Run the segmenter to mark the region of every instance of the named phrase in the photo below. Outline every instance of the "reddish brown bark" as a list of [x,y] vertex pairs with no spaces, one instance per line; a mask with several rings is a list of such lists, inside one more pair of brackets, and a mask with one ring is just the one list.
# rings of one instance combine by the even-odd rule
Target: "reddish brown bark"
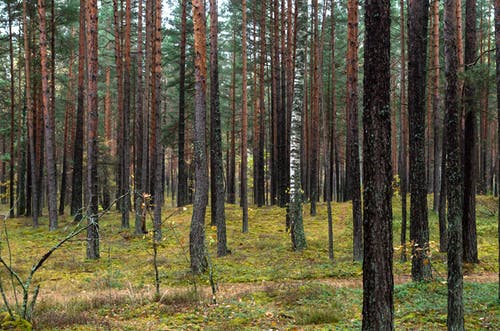
[[47,172],[48,200],[49,214],[49,228],[51,231],[57,229],[58,221],[57,216],[57,195],[56,168],[54,132],[52,123],[54,122],[53,113],[51,109],[50,97],[49,74],[47,50],[46,15],[45,0],[38,0],[39,25],[40,31],[40,50],[41,72],[42,100],[42,104],[44,123],[45,153]]

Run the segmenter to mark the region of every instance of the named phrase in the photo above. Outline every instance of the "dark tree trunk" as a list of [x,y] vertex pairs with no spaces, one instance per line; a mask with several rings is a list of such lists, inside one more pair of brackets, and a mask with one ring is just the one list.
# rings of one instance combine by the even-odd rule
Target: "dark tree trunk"
[[[320,87],[320,71],[320,52],[318,18],[318,0],[313,0],[312,5],[313,3],[313,43],[312,54],[313,58],[312,69],[312,87],[311,122],[310,130],[319,130]],[[310,167],[310,187],[311,215],[316,215],[316,204],[319,198],[318,189],[319,183],[319,134],[310,131],[311,152]]]
[[180,70],[179,93],[179,104],[178,147],[178,172],[177,207],[185,206],[188,202],[188,183],[187,168],[185,160],[185,73],[186,51],[186,0],[182,0],[181,5],[182,10],[181,15],[181,30],[180,53]]
[[38,0],[38,5],[40,38],[41,81],[42,85],[42,104],[44,123],[45,157],[47,172],[48,199],[49,215],[49,229],[52,231],[56,229],[58,225],[57,194],[56,171],[55,145],[54,122],[54,113],[51,107],[50,97],[49,74],[47,50],[46,10],[45,5],[45,0]]
[[227,179],[227,192],[228,194],[227,199],[228,203],[234,204],[236,201],[236,197],[235,191],[236,187],[236,180],[235,176],[236,170],[236,142],[235,138],[236,132],[236,67],[236,44],[235,31],[233,31],[233,38],[232,61],[232,67],[231,90],[231,119],[230,148],[228,164]]
[[190,246],[191,268],[192,272],[197,273],[203,272],[207,267],[207,262],[205,254],[205,231],[204,224],[205,214],[208,197],[208,181],[205,134],[206,122],[206,38],[205,11],[203,1],[199,0],[193,0],[192,2],[195,39],[195,74],[196,78],[195,89],[195,109],[194,132],[194,151],[195,173],[195,193],[190,233]]
[[364,78],[363,117],[364,137],[363,141],[364,217],[363,225],[364,241],[363,284],[363,330],[394,330],[393,315],[394,311],[393,298],[393,286],[392,263],[393,252],[392,229],[392,176],[391,153],[390,73],[390,0],[375,0],[366,2],[365,7],[365,26],[366,32],[364,48]]
[[466,78],[464,84],[464,93],[465,121],[464,144],[464,197],[462,221],[463,249],[463,256],[464,262],[479,263],[478,256],[477,245],[475,201],[476,197],[477,157],[477,95],[475,85],[469,73],[472,71],[472,64],[476,59],[477,48],[476,25],[476,0],[466,0],[466,21],[465,56],[464,60],[467,65],[465,66]]
[[408,168],[407,159],[408,155],[407,151],[408,139],[408,131],[407,133],[408,122],[406,92],[406,51],[405,47],[406,43],[405,38],[405,29],[406,25],[405,18],[405,4],[404,0],[400,0],[400,8],[401,58],[401,71],[400,94],[400,152],[399,159],[400,165],[399,169],[400,177],[400,191],[402,208],[401,213],[402,218],[401,221],[401,261],[406,261],[406,246],[407,224],[407,202],[408,180]]
[[[35,140],[34,138],[36,133],[35,116],[35,109],[33,106],[33,102],[31,86],[31,64],[30,31],[28,27],[28,16],[27,0],[23,0],[23,29],[24,49],[29,51],[24,51],[25,69],[25,84],[26,106],[28,133],[28,156],[28,169],[27,192],[31,199],[27,199],[27,214],[31,214],[33,227],[38,227],[38,216],[39,212],[38,197],[38,193],[36,163],[36,151]],[[29,208],[30,213],[28,213]]]
[[247,129],[248,125],[247,123],[248,119],[247,108],[247,57],[247,35],[246,37],[247,29],[246,24],[247,20],[246,7],[246,0],[242,0],[242,109],[241,120],[242,124],[241,151],[241,183],[240,196],[242,211],[242,232],[244,233],[248,232],[248,207],[247,184]]
[[10,74],[11,79],[10,80],[10,146],[9,151],[10,155],[9,166],[9,217],[13,218],[15,214],[14,212],[15,208],[14,206],[15,202],[14,179],[14,157],[15,153],[14,151],[15,127],[14,123],[15,113],[15,90],[14,67],[14,58],[13,39],[12,26],[13,20],[11,7],[11,3],[7,2],[8,15],[9,35],[9,52]]
[[433,22],[432,29],[433,29],[432,36],[432,47],[433,51],[432,58],[432,65],[434,73],[433,75],[432,90],[432,106],[433,128],[434,165],[433,168],[433,210],[438,213],[440,198],[440,190],[442,178],[441,159],[442,157],[442,143],[440,139],[440,134],[441,128],[439,110],[440,97],[439,92],[440,69],[439,46],[439,1],[434,1],[432,5]]
[[68,79],[68,88],[66,104],[66,109],[64,127],[63,157],[62,160],[61,184],[60,188],[59,215],[64,215],[64,211],[66,202],[68,167],[68,150],[70,138],[70,134],[72,125],[72,118],[74,110],[73,101],[74,103],[73,94],[73,51],[71,51],[70,56],[69,70]]
[[129,228],[129,212],[131,208],[130,179],[130,114],[131,94],[132,94],[130,73],[131,69],[131,58],[130,54],[131,48],[131,0],[126,0],[125,17],[125,29],[124,52],[123,83],[123,129],[121,133],[123,144],[121,168],[122,170],[121,178],[123,200],[121,204],[121,211],[122,215],[121,224],[121,228]]
[[446,150],[446,180],[448,204],[448,280],[448,313],[447,324],[448,330],[464,330],[463,283],[462,260],[462,211],[463,195],[462,190],[463,184],[462,171],[460,163],[461,156],[460,139],[460,111],[458,105],[458,65],[456,0],[446,0],[444,10],[445,72],[446,79],[445,96],[445,107],[447,115],[446,132],[447,145]]
[[425,81],[427,53],[427,47],[428,9],[429,5],[428,0],[414,1],[409,2],[408,31],[409,46],[408,101],[409,118],[410,182],[410,239],[412,243],[412,277],[415,282],[428,279],[432,276],[428,258],[429,242],[429,235],[427,203],[426,167],[425,160]]
[[217,225],[217,256],[223,256],[227,255],[226,236],[226,230],[224,198],[225,193],[224,188],[224,175],[222,155],[221,117],[219,106],[219,89],[218,66],[218,44],[217,40],[218,28],[218,15],[217,0],[210,0],[210,96],[211,124],[211,139],[210,143],[211,149],[210,163],[211,167],[211,189],[212,225]]
[[88,80],[87,101],[88,105],[87,160],[87,183],[88,199],[87,214],[89,226],[87,230],[87,259],[96,259],[100,258],[99,241],[98,208],[98,183],[97,168],[98,146],[97,142],[98,138],[98,87],[97,83],[98,77],[98,13],[97,0],[87,0],[86,18],[88,23],[86,29],[87,35],[88,57],[87,55]]
[[78,222],[82,219],[83,211],[82,197],[83,193],[83,146],[82,142],[84,138],[83,130],[84,115],[85,85],[86,39],[86,17],[85,13],[86,7],[86,0],[80,0],[80,17],[79,40],[78,73],[77,111],[75,121],[76,125],[75,132],[73,152],[72,194],[71,209],[71,215],[75,215],[75,222]]
[[159,242],[162,238],[161,223],[161,214],[163,202],[164,180],[164,159],[163,148],[161,138],[161,51],[161,42],[162,38],[161,31],[161,0],[155,0],[154,5],[154,30],[153,34],[154,38],[153,45],[153,68],[154,92],[152,101],[154,106],[151,116],[154,118],[155,125],[150,129],[154,131],[155,140],[153,138],[151,144],[155,144],[154,153],[152,156],[152,162],[154,162],[154,170],[151,177],[154,178],[154,217],[153,221],[154,235],[154,240]]
[[257,161],[256,176],[257,174],[256,191],[256,202],[259,207],[265,205],[265,178],[264,167],[265,163],[264,154],[265,132],[265,87],[264,83],[265,79],[266,45],[266,0],[262,0],[260,3],[261,8],[260,27],[260,54],[258,80],[259,89],[258,98],[258,110],[257,124],[259,129],[258,134],[255,138],[257,141],[257,153],[256,157]]
[[345,199],[352,200],[353,212],[353,259],[356,261],[361,261],[363,257],[363,245],[361,201],[360,174],[359,145],[358,118],[358,16],[358,0],[348,0],[348,37],[347,60],[347,100],[346,104],[347,118],[346,160],[347,171],[346,174]]
[[[497,181],[496,185],[498,188],[498,180],[500,177],[500,167],[498,166],[500,163],[500,0],[495,0],[494,4],[495,8],[495,38],[496,60],[496,84],[497,106],[497,158],[496,162],[497,164],[496,173]],[[498,214],[498,227],[499,259],[499,266],[500,264],[500,212]],[[498,298],[500,301],[500,267],[499,270]],[[500,211],[500,199],[498,209]]]
[[146,203],[144,194],[146,193],[145,189],[142,185],[142,177],[147,175],[142,172],[143,157],[143,145],[146,138],[143,134],[144,130],[143,87],[143,52],[142,48],[143,36],[143,25],[142,20],[143,10],[143,0],[138,0],[137,55],[137,62],[136,103],[135,140],[135,168],[134,166],[135,174],[135,192],[136,196],[135,211],[135,234],[142,234],[146,232],[144,213],[143,208],[146,208]]

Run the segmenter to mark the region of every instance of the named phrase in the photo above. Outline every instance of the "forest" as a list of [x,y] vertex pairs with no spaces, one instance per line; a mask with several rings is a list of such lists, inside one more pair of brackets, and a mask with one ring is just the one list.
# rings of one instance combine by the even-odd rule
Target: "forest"
[[500,0],[101,0],[0,0],[0,303],[0,330],[500,330]]

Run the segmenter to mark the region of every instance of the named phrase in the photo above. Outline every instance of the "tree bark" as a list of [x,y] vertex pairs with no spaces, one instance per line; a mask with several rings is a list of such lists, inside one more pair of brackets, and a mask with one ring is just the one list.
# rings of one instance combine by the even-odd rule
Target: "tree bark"
[[186,0],[182,0],[181,5],[181,29],[180,52],[180,71],[179,94],[179,104],[178,149],[178,187],[177,206],[180,207],[188,203],[188,190],[187,175],[185,159],[185,73],[186,51]]
[[53,113],[51,109],[50,96],[50,89],[48,75],[49,71],[47,62],[48,58],[47,53],[46,13],[45,0],[38,0],[38,5],[40,36],[40,50],[41,72],[42,94],[42,103],[44,123],[45,153],[47,172],[48,200],[49,214],[49,230],[53,231],[57,229],[58,223],[56,170],[56,166],[54,132],[52,123],[54,122]]
[[83,214],[83,205],[82,201],[83,189],[83,150],[84,144],[82,144],[84,137],[84,127],[83,129],[85,106],[85,85],[86,53],[87,42],[86,39],[86,0],[80,0],[80,17],[78,63],[78,80],[77,103],[77,109],[75,121],[76,125],[75,132],[73,154],[72,192],[71,211],[71,215],[75,216],[75,222],[79,222],[82,218]]
[[145,219],[143,211],[146,206],[145,194],[146,192],[144,187],[142,187],[144,173],[142,167],[144,155],[143,154],[143,147],[145,138],[143,134],[144,130],[143,88],[143,50],[142,46],[143,40],[143,25],[142,21],[143,11],[143,0],[138,0],[137,44],[137,64],[136,93],[137,97],[136,102],[135,141],[135,168],[135,192],[136,196],[135,211],[135,234],[141,234],[146,233]]
[[401,61],[400,103],[400,152],[399,157],[400,165],[399,169],[400,179],[400,192],[402,209],[401,213],[402,217],[401,224],[401,261],[406,261],[406,245],[407,223],[407,202],[408,180],[408,162],[407,164],[408,154],[407,150],[408,142],[408,134],[407,130],[408,124],[407,103],[406,94],[406,40],[405,29],[406,25],[405,18],[405,0],[400,0],[400,9]]
[[164,180],[163,176],[164,172],[164,157],[161,136],[161,85],[161,42],[162,38],[161,31],[161,0],[155,0],[153,4],[154,8],[154,13],[153,50],[152,72],[154,85],[154,92],[152,100],[153,108],[151,116],[155,124],[150,126],[153,134],[154,132],[154,139],[150,142],[154,147],[154,152],[151,158],[154,165],[151,174],[151,178],[154,178],[154,216],[153,220],[154,240],[159,242],[162,238],[161,221],[161,214],[163,202]]
[[297,43],[294,82],[294,99],[291,117],[290,146],[290,204],[289,208],[290,228],[292,247],[294,250],[299,251],[306,248],[306,241],[302,216],[302,205],[303,195],[301,183],[300,155],[301,149],[302,115],[304,104],[304,69],[307,64],[306,59],[305,45],[307,38],[307,2],[299,0],[296,2],[297,18],[294,29],[297,31]]
[[[498,180],[500,177],[500,167],[497,165],[500,165],[500,0],[495,0],[494,4],[495,10],[495,31],[496,67],[496,84],[497,106],[497,161],[496,159],[497,166],[496,173],[497,179],[497,191],[498,189]],[[500,261],[500,212],[498,214],[498,224],[497,226],[498,230],[499,256],[499,263]],[[500,267],[499,270],[498,298],[500,301]],[[499,199],[498,210],[500,211],[500,201]]]
[[464,86],[465,125],[464,140],[464,196],[462,221],[463,249],[463,256],[464,262],[479,263],[478,256],[477,245],[475,201],[476,197],[477,167],[477,96],[475,85],[470,75],[472,68],[472,63],[476,60],[477,48],[476,25],[476,0],[466,0],[466,20],[465,61],[466,65],[465,69],[466,75]]
[[363,315],[362,330],[394,330],[393,315],[394,311],[393,298],[393,287],[392,262],[393,253],[392,238],[392,176],[391,153],[390,73],[390,0],[375,0],[366,2],[365,7],[365,26],[366,32],[364,48],[364,78],[363,117],[364,137],[363,142],[364,214],[363,226],[364,240],[363,280]]
[[9,53],[10,75],[10,145],[9,152],[10,156],[9,165],[9,217],[13,218],[15,214],[14,211],[15,198],[14,183],[14,156],[15,152],[14,148],[15,132],[14,120],[15,116],[15,98],[14,59],[13,36],[12,28],[13,20],[12,14],[11,3],[7,2],[8,17],[9,33]]
[[408,98],[410,147],[410,237],[412,244],[412,277],[414,281],[428,280],[431,276],[430,262],[428,258],[429,242],[429,235],[427,201],[426,167],[425,160],[425,80],[427,53],[426,45],[428,21],[428,0],[422,1],[410,1],[409,6],[408,26],[409,50]]
[[[320,59],[320,44],[318,21],[318,0],[313,0],[313,47],[312,51],[313,55],[312,90],[311,119],[311,128],[314,130],[319,130],[320,87],[320,75],[319,71]],[[318,190],[319,182],[319,134],[313,133],[311,136],[311,151],[310,186],[311,215],[316,215],[316,203],[319,198]]]
[[87,181],[88,201],[87,214],[89,226],[87,230],[87,259],[96,259],[100,258],[99,241],[98,204],[98,178],[97,173],[98,141],[98,68],[98,13],[97,0],[87,0],[86,18],[88,23],[86,27],[88,48],[87,65],[89,77],[88,78],[87,101],[88,105],[87,162]]
[[463,181],[460,161],[461,157],[460,140],[460,111],[458,105],[458,68],[457,35],[456,0],[446,0],[444,10],[445,70],[446,81],[445,92],[445,107],[447,114],[446,133],[447,143],[446,156],[447,166],[446,171],[448,207],[448,282],[448,313],[447,324],[448,330],[464,330],[463,287],[462,258],[462,210],[463,196],[462,189]]
[[248,207],[247,184],[247,130],[248,126],[247,121],[248,121],[247,106],[247,65],[247,27],[246,0],[242,0],[242,112],[241,116],[242,126],[241,151],[241,185],[240,196],[242,211],[242,232],[244,233],[248,232]]
[[360,174],[359,145],[358,118],[358,0],[348,0],[348,29],[347,66],[347,96],[346,100],[347,122],[346,155],[346,177],[345,196],[346,200],[352,200],[353,212],[353,259],[356,261],[362,261],[363,245],[361,201]]
[[194,151],[195,173],[195,192],[193,210],[190,233],[190,246],[191,268],[192,272],[197,273],[203,272],[207,267],[207,262],[205,254],[205,231],[204,224],[205,214],[208,197],[208,187],[205,132],[206,122],[206,37],[205,14],[204,3],[200,0],[193,0],[192,3],[195,43],[195,109],[194,132]]
[[434,1],[432,5],[433,24],[432,27],[432,65],[433,69],[432,94],[433,139],[434,143],[433,145],[434,149],[433,184],[433,210],[438,213],[439,207],[439,196],[441,183],[442,173],[441,169],[442,145],[439,134],[441,130],[439,110],[440,95],[439,92],[440,67],[439,50],[439,1]]
[[210,158],[211,172],[211,191],[212,225],[217,225],[217,256],[225,256],[228,252],[227,248],[224,197],[225,193],[224,188],[224,173],[222,155],[222,146],[220,109],[219,104],[218,42],[218,15],[217,0],[210,0],[210,89],[211,131],[211,154]]

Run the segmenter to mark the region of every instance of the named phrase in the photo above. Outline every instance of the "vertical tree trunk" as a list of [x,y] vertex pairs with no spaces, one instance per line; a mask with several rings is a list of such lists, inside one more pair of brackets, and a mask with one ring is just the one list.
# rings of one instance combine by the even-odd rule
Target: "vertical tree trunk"
[[[320,43],[318,21],[318,0],[313,0],[313,47],[312,51],[313,55],[312,86],[311,125],[312,130],[319,130],[319,119],[320,93],[319,83],[320,77],[319,69],[320,61],[320,48],[319,41]],[[318,167],[319,151],[319,134],[315,133],[311,133],[311,148],[310,189],[311,215],[316,215],[316,203],[319,197],[318,191],[319,181],[319,171]]]
[[347,67],[347,98],[346,102],[347,120],[346,159],[347,170],[346,174],[345,199],[352,200],[353,210],[353,259],[361,262],[363,253],[362,230],[361,196],[360,179],[359,144],[358,121],[358,19],[358,0],[348,0],[348,28]]
[[439,194],[441,184],[442,172],[440,168],[441,166],[442,145],[439,134],[441,130],[439,110],[440,95],[439,94],[440,64],[439,55],[439,1],[434,1],[432,5],[433,24],[432,27],[432,65],[434,73],[432,77],[433,78],[432,87],[432,106],[434,151],[433,182],[433,210],[438,213],[439,207]]
[[248,125],[247,123],[248,119],[247,108],[247,45],[247,27],[246,0],[242,0],[242,110],[241,119],[242,123],[241,154],[241,188],[240,195],[242,211],[242,232],[244,233],[248,232],[248,207],[247,184],[247,129]]
[[161,0],[154,0],[154,13],[153,17],[155,22],[153,52],[153,67],[154,93],[152,101],[154,105],[153,111],[151,115],[155,123],[150,130],[154,130],[155,139],[152,139],[151,144],[155,144],[154,153],[152,156],[152,162],[154,162],[154,172],[152,172],[152,178],[154,178],[154,217],[153,221],[154,235],[154,240],[160,241],[162,237],[161,224],[161,213],[163,202],[164,180],[163,176],[164,172],[164,157],[161,138],[161,55],[161,42],[162,38],[161,29]]
[[80,0],[80,17],[78,63],[78,81],[77,104],[77,109],[75,121],[76,125],[75,132],[73,154],[72,192],[71,211],[71,215],[75,215],[75,222],[78,222],[82,219],[83,211],[82,197],[83,193],[83,146],[82,142],[84,138],[83,130],[85,95],[86,44],[86,0]]
[[212,199],[211,203],[212,211],[212,224],[217,226],[217,256],[225,256],[228,252],[226,244],[226,230],[224,198],[224,175],[222,155],[221,121],[220,117],[219,100],[218,55],[218,15],[217,0],[210,0],[210,89],[211,131],[211,154],[210,158],[211,166],[211,191]]
[[121,204],[122,211],[121,228],[129,228],[129,212],[131,207],[130,202],[131,197],[130,190],[130,124],[130,109],[131,99],[130,97],[132,93],[130,76],[131,66],[131,59],[130,55],[131,49],[131,0],[126,0],[125,17],[124,65],[123,70],[123,125],[121,134],[123,142],[122,159],[121,165],[122,171],[122,180],[121,178],[123,200]]
[[143,146],[145,138],[143,134],[144,128],[143,89],[143,51],[142,47],[143,39],[143,25],[142,20],[143,10],[143,0],[138,0],[137,47],[137,70],[136,93],[137,97],[136,102],[135,140],[135,168],[135,185],[136,202],[135,205],[135,234],[141,234],[146,233],[145,220],[143,216],[143,209],[146,203],[144,194],[146,193],[145,188],[142,186],[144,173],[142,167],[144,155],[143,154]]
[[428,280],[431,276],[430,264],[427,256],[429,248],[429,236],[427,202],[426,168],[425,159],[425,80],[427,53],[426,45],[428,22],[428,0],[422,1],[410,1],[409,6],[408,26],[409,50],[408,98],[410,147],[410,237],[412,243],[412,277],[414,281]]
[[363,147],[363,169],[364,187],[363,191],[364,207],[364,222],[363,301],[363,330],[394,330],[393,315],[394,310],[393,299],[393,286],[392,263],[393,252],[392,229],[392,177],[391,154],[391,123],[390,100],[390,1],[385,0],[366,1],[365,8],[365,26],[366,32],[364,48],[364,72],[363,123],[364,132]]
[[67,158],[70,141],[70,137],[69,137],[72,125],[72,118],[74,110],[73,101],[74,103],[73,94],[73,50],[71,50],[70,55],[69,65],[68,84],[68,89],[66,99],[66,109],[64,125],[64,134],[62,167],[61,179],[59,209],[59,215],[64,215],[64,211],[66,202],[67,180],[67,174],[68,162]]
[[10,75],[10,146],[9,151],[10,155],[9,166],[9,217],[14,218],[14,210],[15,194],[14,187],[14,150],[15,128],[14,124],[15,112],[15,97],[14,60],[13,37],[12,26],[13,20],[11,7],[11,3],[7,2],[8,17],[9,33],[9,53]]
[[[500,177],[500,115],[500,0],[495,0],[494,4],[495,10],[495,38],[496,60],[496,84],[497,106],[497,157],[496,164],[497,162],[496,172],[497,182],[496,184],[498,192],[498,181]],[[498,214],[498,222],[497,229],[498,227],[499,259],[500,263],[500,212]],[[498,296],[499,301],[500,299],[500,267],[499,269],[499,277]],[[498,210],[500,211],[500,199],[499,201]]]
[[38,216],[39,212],[38,199],[38,191],[39,193],[36,166],[36,156],[35,154],[36,150],[34,137],[36,129],[35,124],[35,109],[33,106],[33,101],[31,87],[31,63],[30,32],[28,24],[27,0],[23,0],[23,31],[24,47],[25,84],[26,106],[28,130],[29,158],[28,157],[29,164],[28,168],[29,170],[28,187],[31,194],[31,198],[28,202],[28,206],[30,206],[33,227],[38,227]]
[[88,55],[87,57],[88,79],[87,102],[88,106],[87,161],[87,183],[88,199],[87,214],[89,226],[87,230],[87,259],[98,259],[100,255],[99,246],[98,204],[98,187],[97,168],[98,146],[97,142],[98,138],[98,87],[97,83],[98,75],[98,13],[97,0],[87,0],[86,16],[87,22],[86,30],[87,34]]
[[290,203],[289,210],[292,247],[295,250],[302,250],[306,248],[306,241],[303,224],[302,213],[302,202],[303,196],[301,184],[300,154],[301,150],[302,114],[304,106],[304,69],[307,64],[306,59],[305,45],[307,37],[307,2],[300,0],[296,2],[297,19],[295,22],[295,31],[297,31],[297,41],[294,83],[294,99],[291,117],[290,146]]
[[407,151],[408,139],[408,135],[407,128],[408,124],[406,92],[406,38],[405,29],[406,25],[405,18],[405,0],[400,0],[400,28],[401,60],[400,105],[400,128],[400,153],[399,157],[400,163],[399,171],[400,175],[400,190],[402,210],[401,213],[402,217],[401,224],[401,238],[400,242],[402,247],[401,258],[402,262],[406,261],[406,245],[407,223],[407,202],[408,180],[408,166],[407,161],[408,155]]
[[[466,76],[464,87],[465,126],[464,141],[464,195],[462,227],[463,241],[463,256],[464,262],[478,263],[476,223],[475,205],[477,166],[477,95],[472,77]],[[466,25],[465,56],[464,60],[466,64],[465,71],[470,73],[472,68],[471,65],[476,59],[477,48],[476,25],[476,0],[466,0]]]
[[445,94],[445,107],[447,115],[446,132],[447,145],[446,154],[447,167],[446,171],[448,207],[448,221],[449,225],[448,232],[449,239],[448,246],[448,315],[447,322],[448,330],[464,330],[463,289],[462,256],[462,206],[463,200],[462,189],[463,181],[460,161],[461,157],[460,140],[460,111],[458,105],[458,68],[457,35],[456,0],[446,0],[444,10],[445,70],[446,81]]
[[58,215],[57,204],[56,167],[54,133],[52,124],[54,121],[53,112],[50,108],[50,89],[48,77],[47,50],[46,15],[45,0],[38,0],[38,5],[40,36],[40,49],[41,71],[42,93],[42,103],[44,123],[45,153],[47,172],[48,200],[49,214],[49,229],[52,231],[56,229],[58,224],[57,219]]
[[259,62],[258,85],[259,90],[258,97],[258,127],[259,127],[257,139],[257,161],[258,159],[256,190],[256,202],[259,207],[265,204],[265,174],[264,169],[265,163],[264,154],[265,132],[265,74],[266,50],[266,19],[267,15],[266,6],[266,0],[260,2],[261,9],[260,26],[260,57]]
[[192,272],[197,273],[203,272],[207,266],[207,262],[205,254],[205,231],[204,224],[205,214],[208,197],[208,190],[207,165],[205,144],[206,106],[205,93],[206,95],[206,37],[205,14],[204,3],[200,0],[193,0],[192,3],[195,44],[195,104],[194,139],[195,184],[195,193],[190,233],[190,246],[191,268]]
[[236,67],[236,34],[234,30],[233,31],[232,61],[231,88],[231,122],[230,145],[230,150],[228,164],[227,182],[228,202],[234,204],[236,200],[235,195],[236,177],[235,179],[236,165],[236,143],[235,139],[236,131]]
[[179,122],[178,131],[179,129],[178,138],[178,189],[177,206],[180,207],[187,204],[188,198],[187,172],[185,160],[185,72],[186,50],[186,0],[182,0],[181,5],[181,29],[180,52],[180,71],[179,94]]

